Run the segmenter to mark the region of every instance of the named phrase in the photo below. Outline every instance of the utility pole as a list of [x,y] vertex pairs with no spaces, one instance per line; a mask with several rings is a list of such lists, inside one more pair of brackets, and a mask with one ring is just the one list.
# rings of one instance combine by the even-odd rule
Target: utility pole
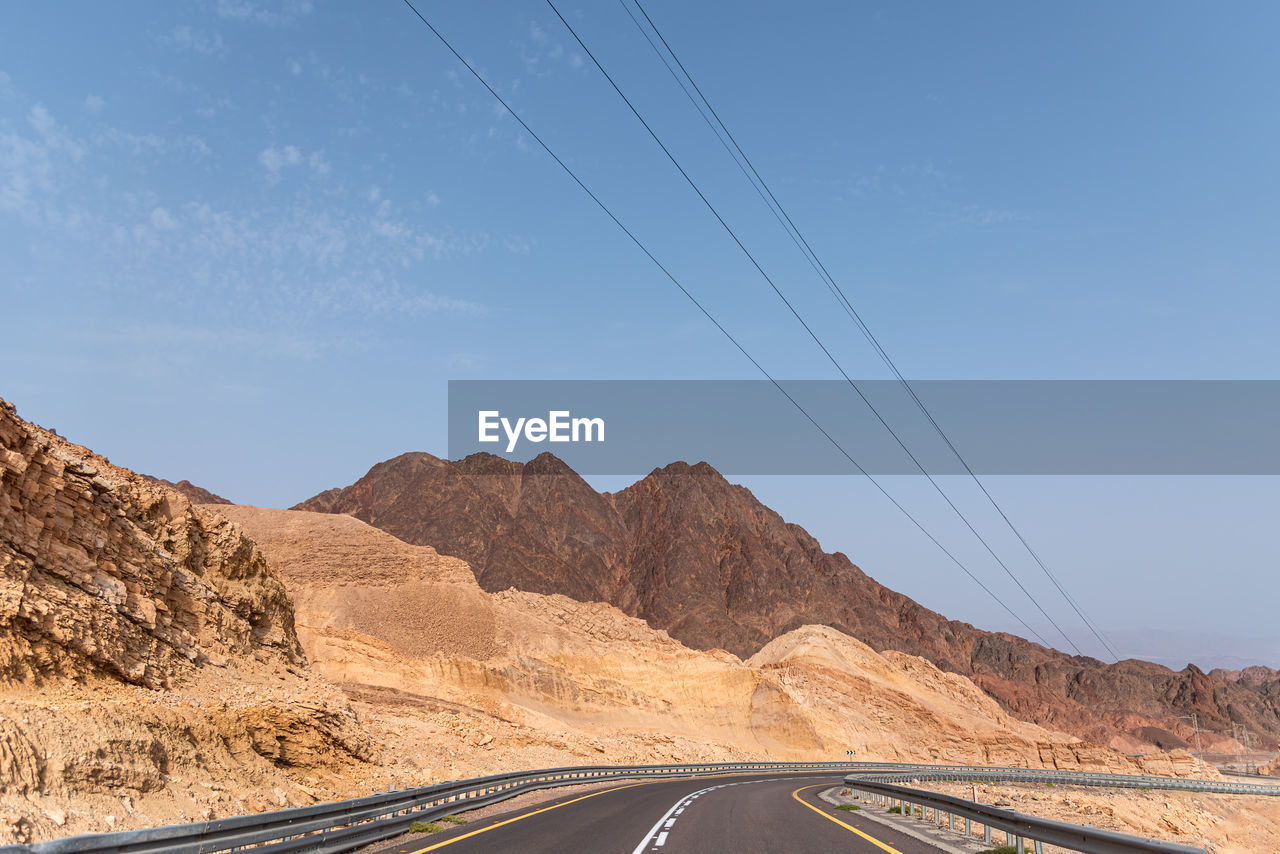
[[1194,733],[1196,749],[1196,754],[1199,771],[1203,777],[1204,771],[1204,761],[1202,756],[1203,752],[1201,742],[1200,733],[1200,729],[1198,725],[1198,714],[1194,712],[1188,716],[1177,716],[1181,719],[1188,720],[1192,722]]
[[1246,743],[1249,738],[1249,734],[1244,725],[1233,721],[1232,724],[1232,736],[1240,748],[1237,752],[1238,764],[1242,770],[1246,770],[1247,768],[1244,752],[1248,750]]

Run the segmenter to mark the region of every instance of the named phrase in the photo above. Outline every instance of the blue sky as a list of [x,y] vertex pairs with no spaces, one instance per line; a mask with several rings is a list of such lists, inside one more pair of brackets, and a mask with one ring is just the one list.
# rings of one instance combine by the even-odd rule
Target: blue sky
[[[445,452],[445,382],[451,378],[754,378],[753,369],[644,258],[396,0],[363,3],[214,1],[13,6],[0,33],[0,291],[3,295],[0,392],[24,414],[141,471],[198,482],[237,501],[280,507],[360,476],[372,463],[409,449]],[[650,2],[649,12],[905,374],[922,378],[1276,378],[1280,203],[1279,12],[1273,4],[734,4]],[[989,483],[1037,548],[1106,629],[1175,631],[1201,660],[1223,653],[1280,664],[1274,607],[1276,481],[1263,478],[1004,478]],[[837,374],[688,189],[545,4],[421,2],[424,13],[776,376],[827,379]],[[615,2],[564,4],[560,8],[852,374],[886,375]],[[889,584],[950,615],[998,628],[1011,622],[864,484],[850,478],[747,480],[760,497]],[[993,583],[1000,573],[914,480],[892,479],[892,487]],[[1046,587],[959,482],[953,485],[1036,591]]]

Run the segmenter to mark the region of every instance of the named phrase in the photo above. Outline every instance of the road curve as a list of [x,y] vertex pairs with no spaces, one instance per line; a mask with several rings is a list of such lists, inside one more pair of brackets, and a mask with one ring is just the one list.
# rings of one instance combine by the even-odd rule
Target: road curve
[[843,782],[838,774],[794,773],[621,783],[603,790],[565,797],[394,845],[372,849],[382,854],[476,854],[517,850],[523,854],[563,854],[582,851],[592,854],[768,854],[839,851],[854,854],[877,854],[884,851],[906,854],[937,854],[938,849],[873,822],[861,821],[857,812],[838,811],[816,797],[818,792]]

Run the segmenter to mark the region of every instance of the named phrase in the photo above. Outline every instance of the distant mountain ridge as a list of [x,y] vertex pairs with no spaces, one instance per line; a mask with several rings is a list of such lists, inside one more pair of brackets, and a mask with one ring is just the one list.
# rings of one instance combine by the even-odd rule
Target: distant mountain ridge
[[197,485],[185,479],[175,483],[164,479],[146,475],[140,475],[150,482],[175,490],[183,495],[194,504],[208,504],[231,505],[232,502]]
[[1132,753],[1151,745],[1179,746],[1191,742],[1191,725],[1178,716],[1198,714],[1206,750],[1226,745],[1232,722],[1244,723],[1268,745],[1280,743],[1280,681],[1207,674],[1192,665],[1178,672],[1150,662],[1131,660],[1109,665],[1091,658],[1069,656],[1008,634],[987,632],[944,617],[877,583],[841,553],[825,553],[815,538],[759,502],[749,490],[729,483],[708,464],[672,463],[617,493],[598,493],[559,459],[547,453],[524,465],[482,453],[452,463],[425,453],[409,453],[378,464],[350,487],[329,490],[297,505],[295,509],[350,514],[403,540],[467,560],[484,590],[517,589],[610,603],[697,649],[725,648],[744,659],[784,632],[808,624],[824,624],[848,633],[879,651],[896,650],[923,656],[945,670],[967,675],[1017,717]]

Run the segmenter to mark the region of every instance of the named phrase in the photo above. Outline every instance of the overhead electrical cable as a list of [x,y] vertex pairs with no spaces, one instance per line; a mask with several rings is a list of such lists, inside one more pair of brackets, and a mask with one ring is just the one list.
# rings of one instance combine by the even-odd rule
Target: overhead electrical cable
[[524,120],[490,84],[430,22],[417,8],[411,0],[402,1],[449,51],[513,118],[614,223],[694,305],[825,438],[943,553],[973,581],[1045,647],[1052,645],[1042,636],[949,550],[873,476],[864,469],[844,448],[745,348],[671,272]]
[[1077,654],[1084,655],[1082,650],[1001,558],[922,464],[897,433],[871,402],[758,261],[680,163],[574,29],[559,11],[552,0],[545,0],[548,5],[682,176],[800,324],[837,369],[844,379],[911,460],[916,467],[1012,581]]
[[[1102,646],[1116,659],[1120,657],[1117,650],[1070,594],[1013,522],[939,424],[866,323],[754,165],[639,0],[632,1],[703,103],[698,103],[624,0],[618,0],[624,9],[694,106],[759,195],[833,295],[904,389],[914,403],[1038,566]],[[715,125],[707,116],[708,111],[714,119]]]

